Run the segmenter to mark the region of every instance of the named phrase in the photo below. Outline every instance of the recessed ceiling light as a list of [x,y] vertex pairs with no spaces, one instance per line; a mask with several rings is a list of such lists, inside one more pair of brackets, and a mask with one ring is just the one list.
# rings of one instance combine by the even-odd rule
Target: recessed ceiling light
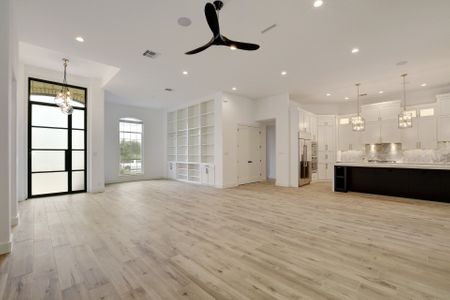
[[79,36],[75,38],[76,40],[77,41],[81,43],[82,43],[84,42],[84,38],[80,36]]
[[324,2],[321,0],[316,0],[315,2],[314,0],[313,6],[316,8],[318,8],[322,6]]
[[343,98],[346,100],[350,100],[350,98],[348,97]]
[[354,54],[359,53],[360,49],[359,51],[359,48],[353,48],[351,52],[352,53]]
[[422,83],[421,85],[422,87],[426,87],[427,85],[427,83]]
[[379,91],[379,94],[383,94],[385,92],[383,91]]
[[326,96],[329,97],[331,96],[331,93],[327,93]]
[[232,87],[232,90],[235,91],[238,89],[236,87]]
[[188,75],[189,74],[188,71],[183,71],[182,74],[184,75]]
[[287,75],[287,71],[282,71],[281,74],[282,76],[286,76]]
[[230,48],[230,50],[235,51],[233,50],[237,50],[237,47],[235,45],[231,45]]

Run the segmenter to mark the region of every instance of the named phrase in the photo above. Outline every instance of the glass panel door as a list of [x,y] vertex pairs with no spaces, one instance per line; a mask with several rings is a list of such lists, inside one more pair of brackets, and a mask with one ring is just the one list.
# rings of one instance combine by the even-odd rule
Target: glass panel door
[[86,93],[86,89],[77,87],[70,88],[76,104],[72,115],[65,115],[53,101],[56,94],[61,88],[60,84],[29,78],[29,173],[28,177],[29,197],[45,196],[86,191]]

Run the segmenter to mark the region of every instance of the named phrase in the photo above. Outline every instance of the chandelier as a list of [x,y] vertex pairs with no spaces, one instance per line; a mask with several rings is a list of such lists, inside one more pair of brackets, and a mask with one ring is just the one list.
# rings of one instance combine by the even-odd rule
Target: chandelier
[[71,93],[67,84],[67,68],[69,60],[65,58],[63,58],[64,71],[64,75],[61,89],[59,93],[55,96],[54,102],[59,106],[61,110],[64,114],[71,115],[73,112]]
[[356,84],[357,90],[357,116],[351,118],[351,122],[353,131],[360,132],[365,130],[365,121],[363,117],[361,116],[360,103],[360,89],[359,91],[360,84],[358,83]]
[[413,127],[412,120],[413,116],[412,112],[406,110],[406,78],[407,74],[402,74],[401,76],[403,79],[403,103],[402,101],[403,110],[398,116],[398,126],[400,129],[411,128]]

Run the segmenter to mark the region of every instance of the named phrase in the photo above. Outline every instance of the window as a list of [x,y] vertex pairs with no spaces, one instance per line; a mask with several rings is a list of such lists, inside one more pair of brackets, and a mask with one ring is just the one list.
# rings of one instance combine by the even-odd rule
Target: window
[[348,125],[350,123],[350,119],[348,118],[341,118],[339,122],[341,126],[342,125]]
[[425,109],[421,109],[420,111],[420,115],[421,117],[425,117],[434,116],[434,108],[429,108]]
[[143,122],[140,120],[132,118],[121,118],[120,121],[120,175],[138,175],[143,173],[142,164],[142,144]]

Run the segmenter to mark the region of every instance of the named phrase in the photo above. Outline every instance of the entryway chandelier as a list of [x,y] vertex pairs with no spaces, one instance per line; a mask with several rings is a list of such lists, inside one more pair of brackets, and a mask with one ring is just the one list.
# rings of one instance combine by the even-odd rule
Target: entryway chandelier
[[365,129],[365,121],[363,117],[361,116],[360,101],[360,83],[358,83],[356,84],[357,90],[357,116],[351,118],[351,122],[353,131],[358,131],[356,132],[364,131]]
[[412,112],[406,110],[406,78],[407,74],[402,74],[401,76],[403,79],[403,99],[402,104],[403,110],[398,116],[398,126],[400,129],[411,128],[413,127],[412,120],[413,116]]
[[54,102],[59,106],[61,110],[64,114],[71,115],[73,112],[72,100],[71,95],[69,88],[67,84],[67,68],[69,60],[67,58],[63,58],[64,71],[64,75],[61,89],[59,93],[55,96]]

